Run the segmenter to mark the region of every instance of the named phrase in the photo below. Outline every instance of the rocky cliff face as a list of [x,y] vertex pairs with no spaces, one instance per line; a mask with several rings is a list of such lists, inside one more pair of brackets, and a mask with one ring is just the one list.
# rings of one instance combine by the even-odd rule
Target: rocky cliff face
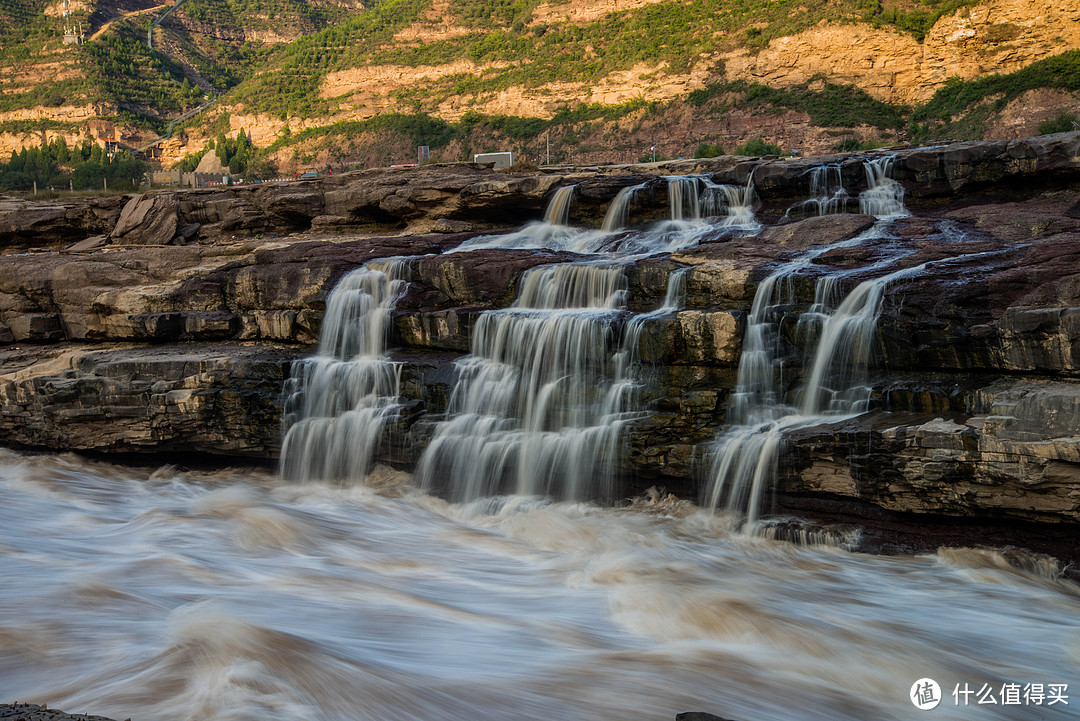
[[[890,221],[886,232],[864,233],[877,221],[856,213],[801,218],[783,213],[809,193],[808,170],[823,160],[726,160],[641,168],[566,168],[557,173],[513,175],[470,165],[372,172],[312,182],[244,189],[145,194],[105,211],[63,209],[86,221],[86,234],[114,224],[90,251],[57,250],[58,224],[35,236],[32,208],[10,208],[0,219],[8,243],[33,237],[53,251],[8,254],[0,272],[0,435],[9,446],[127,453],[198,452],[227,458],[274,459],[279,445],[280,389],[292,361],[310,354],[319,335],[327,294],[344,274],[375,258],[405,257],[408,291],[393,310],[391,352],[401,365],[405,409],[389,430],[383,461],[411,465],[446,407],[458,359],[468,352],[478,313],[514,303],[523,273],[534,267],[580,259],[574,253],[499,249],[447,253],[479,233],[537,218],[557,185],[578,184],[573,221],[592,226],[620,188],[643,184],[641,219],[661,214],[668,203],[666,173],[704,173],[715,183],[743,184],[753,174],[763,227],[751,236],[714,228],[690,248],[636,260],[627,267],[627,310],[640,313],[660,306],[673,271],[685,273],[685,303],[678,311],[648,317],[637,352],[643,368],[643,416],[631,425],[618,463],[625,490],[657,482],[692,496],[700,491],[709,448],[726,421],[749,309],[759,283],[780,264],[818,246],[834,246],[812,261],[818,270],[837,273],[842,293],[888,270],[913,269],[888,287],[877,326],[870,409],[861,416],[790,433],[777,491],[787,498],[837,500],[895,511],[1050,522],[1080,523],[1080,384],[1080,136],[1073,134],[1040,139],[901,150],[892,163],[915,215]],[[799,385],[802,337],[783,322],[787,386]],[[853,196],[866,184],[862,158],[830,157]],[[813,301],[813,284],[796,280],[790,318]]]
[[951,76],[969,80],[992,72],[1007,73],[1071,47],[1080,46],[1080,12],[1069,3],[1032,0],[995,0],[959,10],[938,20],[921,43],[907,34],[864,26],[822,24],[804,32],[776,40],[760,53],[736,52],[724,58],[728,79],[751,78],[770,85],[789,86],[821,78],[857,86],[877,99],[895,103],[915,104],[927,101]]

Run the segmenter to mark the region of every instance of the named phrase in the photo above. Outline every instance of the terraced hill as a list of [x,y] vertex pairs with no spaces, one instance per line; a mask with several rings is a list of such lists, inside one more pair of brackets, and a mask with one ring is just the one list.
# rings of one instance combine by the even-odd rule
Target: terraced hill
[[0,53],[5,96],[0,102],[0,151],[94,129],[93,122],[110,121],[122,145],[149,136],[209,92],[226,93],[213,109],[191,120],[162,153],[165,164],[201,154],[218,135],[243,131],[283,170],[409,162],[417,145],[430,145],[437,160],[454,160],[482,150],[512,149],[534,161],[629,161],[733,150],[741,146],[813,152],[944,138],[1009,137],[1071,127],[1080,103],[1080,12],[1071,2],[1026,0],[372,0],[364,7],[359,0],[189,0],[155,31],[159,54],[139,44],[156,12],[153,0],[79,0],[98,37],[82,46],[63,46],[54,34],[58,20],[40,0],[13,0],[23,14],[0,15],[0,22],[24,34]]

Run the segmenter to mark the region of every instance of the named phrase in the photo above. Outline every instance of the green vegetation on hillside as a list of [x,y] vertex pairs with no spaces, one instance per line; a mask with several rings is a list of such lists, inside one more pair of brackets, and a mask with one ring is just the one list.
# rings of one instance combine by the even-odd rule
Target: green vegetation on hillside
[[736,148],[735,155],[750,156],[784,155],[784,151],[780,146],[766,142],[760,136]]
[[32,37],[43,34],[49,31],[53,23],[43,13],[49,0],[5,0],[0,5],[0,37],[5,45],[21,43]]
[[417,145],[423,144],[433,148],[443,147],[453,140],[460,138],[460,126],[455,126],[437,118],[422,114],[413,115],[390,113],[375,116],[367,120],[355,121],[341,121],[329,126],[308,129],[300,132],[285,135],[266,148],[264,153],[272,153],[280,149],[316,139],[332,140],[336,137],[353,137],[365,134],[383,134],[404,136]]
[[876,27],[891,26],[911,34],[921,42],[932,27],[939,19],[961,8],[978,4],[979,0],[918,0],[906,3],[884,3],[879,0],[861,0],[858,4],[862,11],[860,18]]
[[319,86],[326,73],[334,69],[362,65],[365,53],[392,41],[394,34],[412,23],[426,7],[429,0],[380,0],[373,8],[317,33],[299,38],[276,54],[272,62],[272,70],[259,75],[237,89],[234,99],[257,111],[272,113],[282,117],[290,114],[305,117],[326,113],[329,108],[327,102],[319,97]]
[[[639,124],[646,118],[681,117],[680,104],[692,105],[696,117],[717,118],[740,106],[757,114],[794,110],[807,113],[815,126],[835,128],[853,128],[868,125],[889,133],[860,139],[854,137],[838,138],[836,151],[858,151],[878,147],[901,138],[906,126],[909,140],[920,141],[950,137],[958,139],[980,139],[982,128],[974,119],[984,123],[998,103],[1030,88],[1046,86],[1080,90],[1080,52],[1071,51],[1014,73],[966,83],[953,80],[926,105],[915,109],[876,101],[861,90],[821,81],[780,90],[755,83],[737,82],[710,85],[669,103],[648,102],[639,99],[612,106],[585,104],[561,109],[551,119],[484,114],[474,111],[466,112],[458,123],[449,123],[423,113],[379,115],[363,121],[337,123],[285,135],[259,154],[260,158],[293,147],[300,162],[307,162],[318,149],[346,153],[378,137],[398,148],[395,162],[401,162],[401,152],[411,145],[427,145],[434,149],[459,144],[450,154],[457,159],[469,158],[473,149],[511,149],[535,157],[546,155],[546,137],[557,147],[559,156],[585,150],[581,140],[599,132],[618,135],[623,132],[603,123],[633,116],[632,124]],[[740,154],[756,155],[781,154],[784,149],[759,137],[736,150]],[[695,152],[688,147],[686,153],[705,158],[723,153],[719,143],[700,142]],[[956,111],[959,116],[920,124],[914,120],[943,107]],[[1074,117],[1066,113],[1046,122],[1046,132],[1070,129]],[[998,91],[986,101],[987,86]]]
[[[328,73],[383,64],[435,65],[468,59],[481,68],[400,88],[392,94],[406,112],[293,133],[277,141],[272,149],[319,145],[318,136],[343,140],[354,134],[380,135],[440,148],[458,141],[463,157],[476,145],[526,146],[542,134],[570,149],[606,123],[632,117],[623,128],[678,114],[672,104],[635,99],[613,106],[568,103],[550,119],[467,112],[456,124],[430,117],[444,100],[457,96],[483,97],[513,87],[540,88],[551,82],[577,82],[584,93],[613,72],[652,66],[660,74],[686,70],[734,48],[762,48],[774,38],[803,30],[821,20],[863,22],[904,32],[921,39],[939,18],[980,0],[684,0],[611,11],[599,19],[579,24],[552,19],[560,5],[549,3],[545,22],[533,19],[540,0],[450,0],[450,20],[475,32],[431,42],[396,37],[413,23],[439,22],[427,15],[433,0],[371,0],[364,10],[347,10],[333,0],[190,0],[157,32],[164,33],[160,47],[181,56],[221,91],[231,90],[226,103],[244,105],[244,114],[264,112],[283,118],[333,116],[346,102],[355,108],[359,97],[341,101],[319,95]],[[1023,91],[1040,87],[1080,89],[1080,51],[1070,51],[1015,73],[965,82],[953,79],[926,104],[915,109],[879,102],[861,90],[819,79],[782,90],[747,81],[712,84],[685,97],[695,116],[719,120],[736,107],[757,114],[803,112],[815,126],[834,128],[874,127],[898,139],[902,129],[914,141],[980,137],[995,114]],[[173,116],[202,102],[203,94],[168,53],[148,50],[143,39],[154,13],[117,21],[101,39],[79,46],[62,47],[57,31],[60,20],[40,14],[46,0],[6,0],[0,8],[0,36],[26,40],[0,43],[0,60],[26,56],[26,47],[49,48],[41,57],[76,58],[81,74],[50,83],[26,83],[0,95],[0,110],[104,102],[117,120],[162,131]],[[209,137],[228,131],[228,117],[209,115],[186,122]],[[5,132],[74,131],[47,121],[0,124]],[[225,152],[243,168],[266,157],[264,153],[241,153],[238,147]],[[260,33],[270,38],[301,34],[295,42],[276,44],[244,39]],[[883,142],[879,131],[863,142]]]
[[951,78],[944,87],[937,91],[929,102],[917,110],[914,116],[916,120],[938,119],[944,120],[968,110],[974,105],[990,97],[1001,107],[1027,90],[1042,88],[1080,89],[1080,50],[1072,50],[1032,64],[1020,70],[1007,74],[996,74],[970,81],[963,81],[958,78]]
[[118,106],[158,119],[165,114],[181,112],[184,108],[196,105],[202,94],[187,82],[182,67],[166,55],[151,51],[145,43],[145,34],[122,24],[115,33],[109,33],[96,41],[80,46],[94,72],[89,81],[98,98],[114,103]]
[[243,28],[249,30],[273,30],[278,32],[293,29],[302,33],[321,29],[338,20],[345,14],[343,9],[331,3],[312,3],[301,0],[188,0],[179,12],[194,20],[227,28]]
[[46,119],[33,120],[0,121],[0,133],[9,133],[20,134],[39,133],[47,131],[62,132],[74,132],[80,128],[82,124],[71,122],[63,122]]
[[997,74],[970,81],[952,78],[924,105],[914,111],[909,131],[914,141],[925,141],[947,137],[966,139],[980,137],[991,116],[1026,91],[1041,88],[1052,88],[1070,91],[1080,90],[1080,50],[1072,50],[1035,63],[1009,74]]
[[695,159],[719,157],[725,154],[724,148],[720,145],[715,143],[700,143],[696,149],[694,155]]
[[[740,47],[761,48],[773,39],[807,29],[821,20],[846,21],[862,20],[903,30],[920,38],[939,17],[978,0],[817,0],[694,0],[654,3],[627,10],[614,9],[602,19],[587,23],[535,23],[532,16],[538,0],[454,0],[449,7],[459,25],[478,29],[475,33],[429,42],[400,42],[393,36],[420,18],[431,0],[373,0],[366,11],[288,45],[272,58],[273,71],[256,76],[239,87],[236,100],[257,111],[305,117],[331,113],[334,105],[318,96],[323,78],[332,71],[375,65],[439,65],[462,59],[492,67],[477,75],[469,73],[434,80],[407,93],[417,110],[430,109],[450,96],[499,91],[513,86],[538,87],[550,82],[596,83],[608,74],[640,65],[665,66],[664,72],[683,72],[713,53]],[[894,116],[871,124],[895,126]],[[805,103],[807,99],[787,98],[781,104]]]
[[223,166],[227,166],[232,174],[240,174],[245,172],[255,156],[255,147],[248,136],[242,128],[235,138],[227,138],[223,133],[219,134],[215,142],[215,152]]
[[864,91],[858,88],[820,81],[821,89],[811,89],[811,84],[803,84],[784,89],[773,88],[756,82],[735,81],[728,83],[713,84],[689,93],[687,100],[691,105],[702,106],[716,99],[732,94],[741,94],[743,102],[753,107],[767,112],[771,109],[777,112],[789,109],[808,113],[812,124],[824,127],[852,127],[860,125],[868,125],[884,129],[895,129],[903,127],[906,108],[875,100]]
[[1077,118],[1076,114],[1065,111],[1060,111],[1057,115],[1040,123],[1038,127],[1038,133],[1041,135],[1072,131],[1078,128]]

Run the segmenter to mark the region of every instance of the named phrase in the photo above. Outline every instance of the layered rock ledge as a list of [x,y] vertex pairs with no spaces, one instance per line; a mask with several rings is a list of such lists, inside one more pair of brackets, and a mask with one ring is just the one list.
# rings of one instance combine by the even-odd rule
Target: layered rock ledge
[[[7,243],[0,276],[0,443],[21,448],[131,454],[198,453],[220,458],[274,461],[280,444],[281,388],[293,362],[315,351],[328,293],[343,275],[375,258],[406,257],[408,290],[393,313],[391,348],[401,367],[405,406],[380,460],[407,467],[414,462],[443,411],[478,313],[512,304],[522,275],[532,267],[580,259],[573,254],[521,249],[447,253],[469,238],[539,218],[555,186],[579,185],[572,222],[590,225],[622,186],[650,184],[656,214],[668,203],[663,173],[707,173],[714,182],[744,183],[753,173],[766,225],[751,237],[716,229],[690,249],[636,260],[627,267],[629,313],[658,308],[672,272],[685,272],[686,298],[681,310],[648,318],[638,353],[645,370],[644,417],[632,424],[619,469],[626,493],[656,483],[691,497],[700,493],[710,445],[725,426],[749,310],[758,285],[777,265],[812,247],[860,237],[876,219],[854,213],[782,221],[779,210],[806,197],[808,169],[823,162],[839,164],[852,193],[859,191],[863,159],[846,156],[822,159],[720,159],[628,168],[552,169],[530,174],[499,173],[473,165],[365,172],[316,182],[208,191],[147,193],[98,211],[62,208],[76,225],[33,225],[19,208],[0,211],[0,241]],[[910,514],[1068,525],[1080,520],[1080,134],[896,151],[893,166],[915,215],[895,220],[873,239],[831,249],[812,262],[822,272],[839,272],[842,292],[893,269],[913,270],[888,286],[877,326],[870,409],[856,418],[791,434],[777,490],[788,506],[813,499]],[[790,387],[802,378],[796,355],[801,341],[793,325],[781,327],[791,354]],[[813,301],[812,277],[794,281],[793,313]],[[104,236],[76,250],[65,249],[84,235]]]

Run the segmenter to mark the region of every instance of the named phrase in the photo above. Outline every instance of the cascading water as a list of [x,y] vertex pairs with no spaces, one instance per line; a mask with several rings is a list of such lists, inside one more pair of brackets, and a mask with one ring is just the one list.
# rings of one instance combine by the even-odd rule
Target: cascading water
[[788,214],[817,215],[819,216],[846,212],[849,196],[843,184],[841,166],[837,164],[825,164],[812,167],[808,171],[810,190],[810,197],[789,209]]
[[[689,176],[667,177],[671,218],[646,229],[627,230],[630,206],[636,194],[647,187],[645,183],[621,189],[609,206],[600,230],[576,228],[567,226],[570,204],[577,186],[566,186],[558,189],[549,201],[544,221],[530,223],[518,231],[504,235],[476,237],[461,244],[451,252],[461,252],[478,249],[540,249],[568,251],[582,254],[615,255],[624,258],[676,251],[694,245],[711,226],[701,220],[702,201],[698,189],[703,179]],[[753,230],[756,226],[748,199],[752,197],[752,184],[743,189],[730,189],[731,200],[725,211],[729,216],[720,226]]]
[[281,473],[284,478],[299,481],[361,479],[369,471],[384,428],[399,410],[400,365],[389,361],[386,351],[390,312],[406,286],[402,278],[407,263],[402,258],[373,261],[344,277],[328,298],[318,354],[295,364],[285,390],[284,424],[286,428],[282,444]]
[[904,204],[904,187],[889,176],[896,156],[884,156],[863,162],[868,188],[859,195],[860,213],[882,218],[900,218],[909,214]]
[[754,232],[760,228],[760,223],[755,219],[753,207],[755,196],[752,174],[744,186],[716,184],[707,178],[703,179],[704,191],[701,195],[701,214],[721,228]]
[[614,232],[626,227],[628,219],[629,206],[638,192],[646,187],[646,183],[621,188],[609,206],[602,223],[601,230],[607,233]]
[[791,431],[833,421],[864,411],[871,393],[866,374],[871,359],[873,338],[885,287],[894,280],[919,272],[923,266],[903,269],[857,285],[833,312],[830,306],[836,296],[837,277],[829,276],[818,279],[813,306],[799,318],[797,335],[803,339],[814,335],[814,326],[820,326],[816,348],[804,357],[804,367],[809,369],[798,406],[786,401],[779,373],[779,323],[783,316],[782,307],[794,301],[788,280],[824,250],[819,249],[771,275],[758,288],[746,330],[736,389],[729,406],[729,421],[734,426],[718,440],[705,501],[711,507],[721,507],[745,514],[747,530],[753,530],[759,516],[765,489],[775,476],[784,436]]
[[569,217],[572,199],[576,191],[576,186],[572,185],[558,188],[549,202],[544,219],[545,223],[556,226],[567,226],[569,223]]
[[699,194],[699,178],[676,176],[667,178],[669,199],[670,219],[674,221],[682,221],[686,220],[697,222],[701,221]]
[[523,279],[520,296],[511,308],[482,313],[474,328],[471,355],[458,362],[459,379],[450,399],[447,420],[439,424],[417,467],[417,477],[425,489],[448,484],[450,496],[457,501],[504,493],[550,496],[569,499],[607,496],[618,439],[630,414],[626,404],[631,364],[619,356],[618,333],[627,286],[623,265],[565,264],[531,269]]
[[529,223],[516,232],[492,236],[479,236],[466,241],[450,252],[461,252],[479,249],[537,249],[562,250],[577,252],[595,252],[605,234],[569,227],[569,215],[573,198],[577,190],[577,185],[559,187],[549,200],[543,221]]

